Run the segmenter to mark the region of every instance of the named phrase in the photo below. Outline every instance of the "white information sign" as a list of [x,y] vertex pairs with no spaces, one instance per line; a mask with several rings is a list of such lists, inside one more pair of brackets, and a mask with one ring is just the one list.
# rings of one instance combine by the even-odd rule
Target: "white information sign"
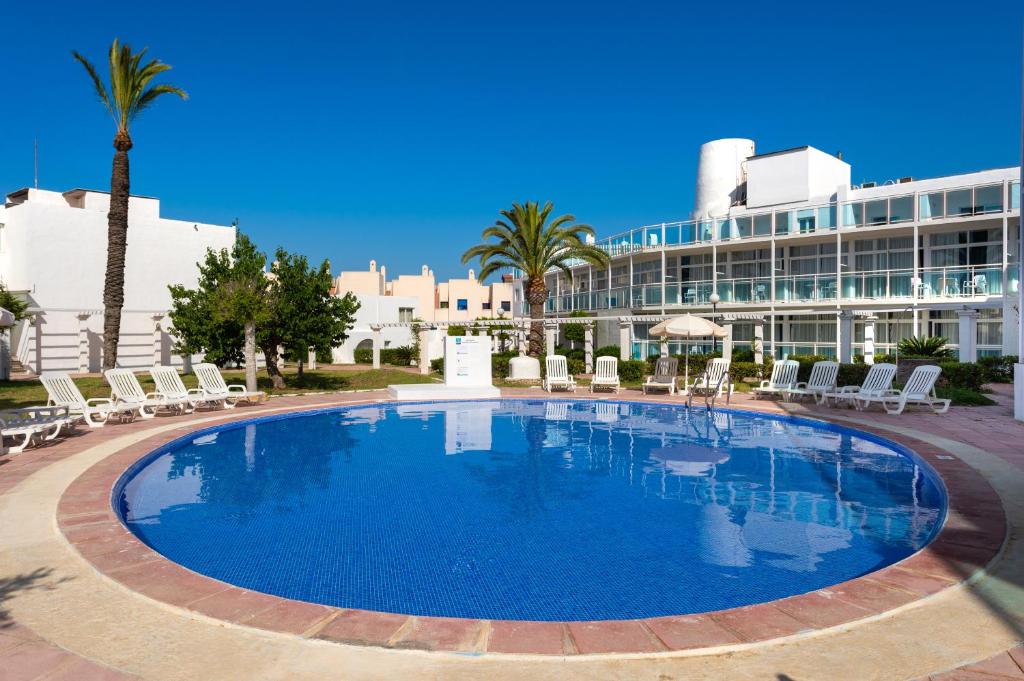
[[445,386],[475,387],[492,385],[491,360],[491,338],[486,336],[447,336],[445,342]]

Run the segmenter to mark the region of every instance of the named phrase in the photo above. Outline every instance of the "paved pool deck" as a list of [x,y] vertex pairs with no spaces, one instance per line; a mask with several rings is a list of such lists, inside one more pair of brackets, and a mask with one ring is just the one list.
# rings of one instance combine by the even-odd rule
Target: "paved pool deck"
[[[1014,421],[1005,388],[997,392],[998,407],[954,408],[947,414],[911,413],[899,417],[734,396],[731,407],[808,416],[862,428],[907,444],[938,469],[950,490],[952,511],[941,536],[933,544],[900,564],[833,588],[780,601],[699,616],[623,622],[567,623],[521,623],[413,617],[331,608],[252,593],[192,573],[150,551],[119,525],[109,507],[110,485],[129,464],[161,443],[201,426],[287,410],[388,400],[382,392],[275,398],[263,405],[121,424],[85,431],[58,444],[0,458],[0,681],[56,679],[394,679],[398,678],[491,679],[825,679],[1024,679],[1024,542],[1024,424]],[[681,399],[625,392],[595,397],[680,403]],[[537,389],[504,389],[504,395],[540,397]],[[595,399],[581,388],[574,398]]]

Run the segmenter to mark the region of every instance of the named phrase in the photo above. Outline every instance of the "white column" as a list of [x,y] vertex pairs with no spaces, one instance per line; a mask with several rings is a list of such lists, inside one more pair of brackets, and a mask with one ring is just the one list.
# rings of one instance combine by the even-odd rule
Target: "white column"
[[632,322],[619,319],[619,325],[620,361],[626,361],[631,359]]
[[43,324],[44,322],[42,313],[36,313],[32,319],[31,325],[33,329],[33,339],[34,357],[35,365],[34,370],[37,375],[43,372],[43,344],[42,340],[43,336]]
[[874,365],[875,343],[874,345],[875,335],[875,325],[878,317],[873,314],[865,318],[864,325],[864,360],[865,364]]
[[153,354],[152,365],[155,366],[162,364],[163,352],[163,331],[162,324],[163,314],[155,314],[152,316],[153,324]]
[[557,341],[558,326],[556,322],[545,322],[544,330],[545,332],[545,341],[546,355],[554,355]]
[[430,372],[430,354],[429,350],[430,338],[430,329],[425,326],[421,326],[418,334],[419,338],[419,349],[418,366],[420,374],[425,375]]
[[755,320],[754,327],[753,350],[755,364],[764,364],[764,319]]
[[0,327],[0,380],[9,380],[10,376],[10,327]]
[[517,336],[518,350],[520,355],[526,355],[528,351],[529,328],[530,326],[529,322],[523,322],[517,330]]
[[585,373],[591,374],[594,370],[594,340],[595,326],[593,322],[584,322],[585,330],[584,351],[585,355]]
[[84,312],[77,315],[78,323],[78,373],[86,373],[90,371],[89,360],[89,354],[88,321],[91,316],[89,312]]
[[664,338],[659,341],[659,352],[660,356],[664,357],[668,356],[669,352],[669,348],[668,341]]
[[726,330],[727,334],[722,340],[722,358],[728,361],[731,361],[733,348],[734,320],[728,319],[727,320],[723,320],[721,325]]
[[966,308],[962,310],[958,310],[959,326],[959,362],[977,362],[977,320],[979,315],[976,310]]
[[374,369],[379,369],[381,366],[381,359],[382,337],[381,333],[382,327],[379,325],[371,325],[372,337],[372,365]]
[[307,369],[312,370],[316,370],[317,368],[316,352],[314,348],[310,348],[308,351],[307,362]]
[[848,310],[840,311],[839,317],[838,350],[839,362],[846,364],[852,363],[853,359],[853,320],[854,316],[852,312]]

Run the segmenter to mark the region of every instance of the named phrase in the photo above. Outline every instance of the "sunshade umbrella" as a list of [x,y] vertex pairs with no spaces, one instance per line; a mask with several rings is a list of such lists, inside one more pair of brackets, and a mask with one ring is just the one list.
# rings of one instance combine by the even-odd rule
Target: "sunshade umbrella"
[[[724,328],[705,318],[687,314],[682,316],[668,319],[650,328],[649,335],[657,337],[670,337],[688,340],[695,338],[724,338],[729,334]],[[685,384],[688,385],[688,346],[685,355]]]

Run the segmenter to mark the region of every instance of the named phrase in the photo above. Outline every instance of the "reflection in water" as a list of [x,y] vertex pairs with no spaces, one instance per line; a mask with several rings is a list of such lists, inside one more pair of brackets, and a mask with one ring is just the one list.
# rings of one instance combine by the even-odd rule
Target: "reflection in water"
[[690,411],[674,406],[603,402],[511,400],[503,401],[362,406],[231,426],[189,440],[158,456],[126,484],[122,504],[130,528],[159,551],[193,569],[243,587],[326,604],[419,614],[518,619],[602,619],[698,612],[773,599],[844,581],[904,557],[928,541],[941,518],[943,501],[931,474],[891,448],[847,430],[743,413]]

